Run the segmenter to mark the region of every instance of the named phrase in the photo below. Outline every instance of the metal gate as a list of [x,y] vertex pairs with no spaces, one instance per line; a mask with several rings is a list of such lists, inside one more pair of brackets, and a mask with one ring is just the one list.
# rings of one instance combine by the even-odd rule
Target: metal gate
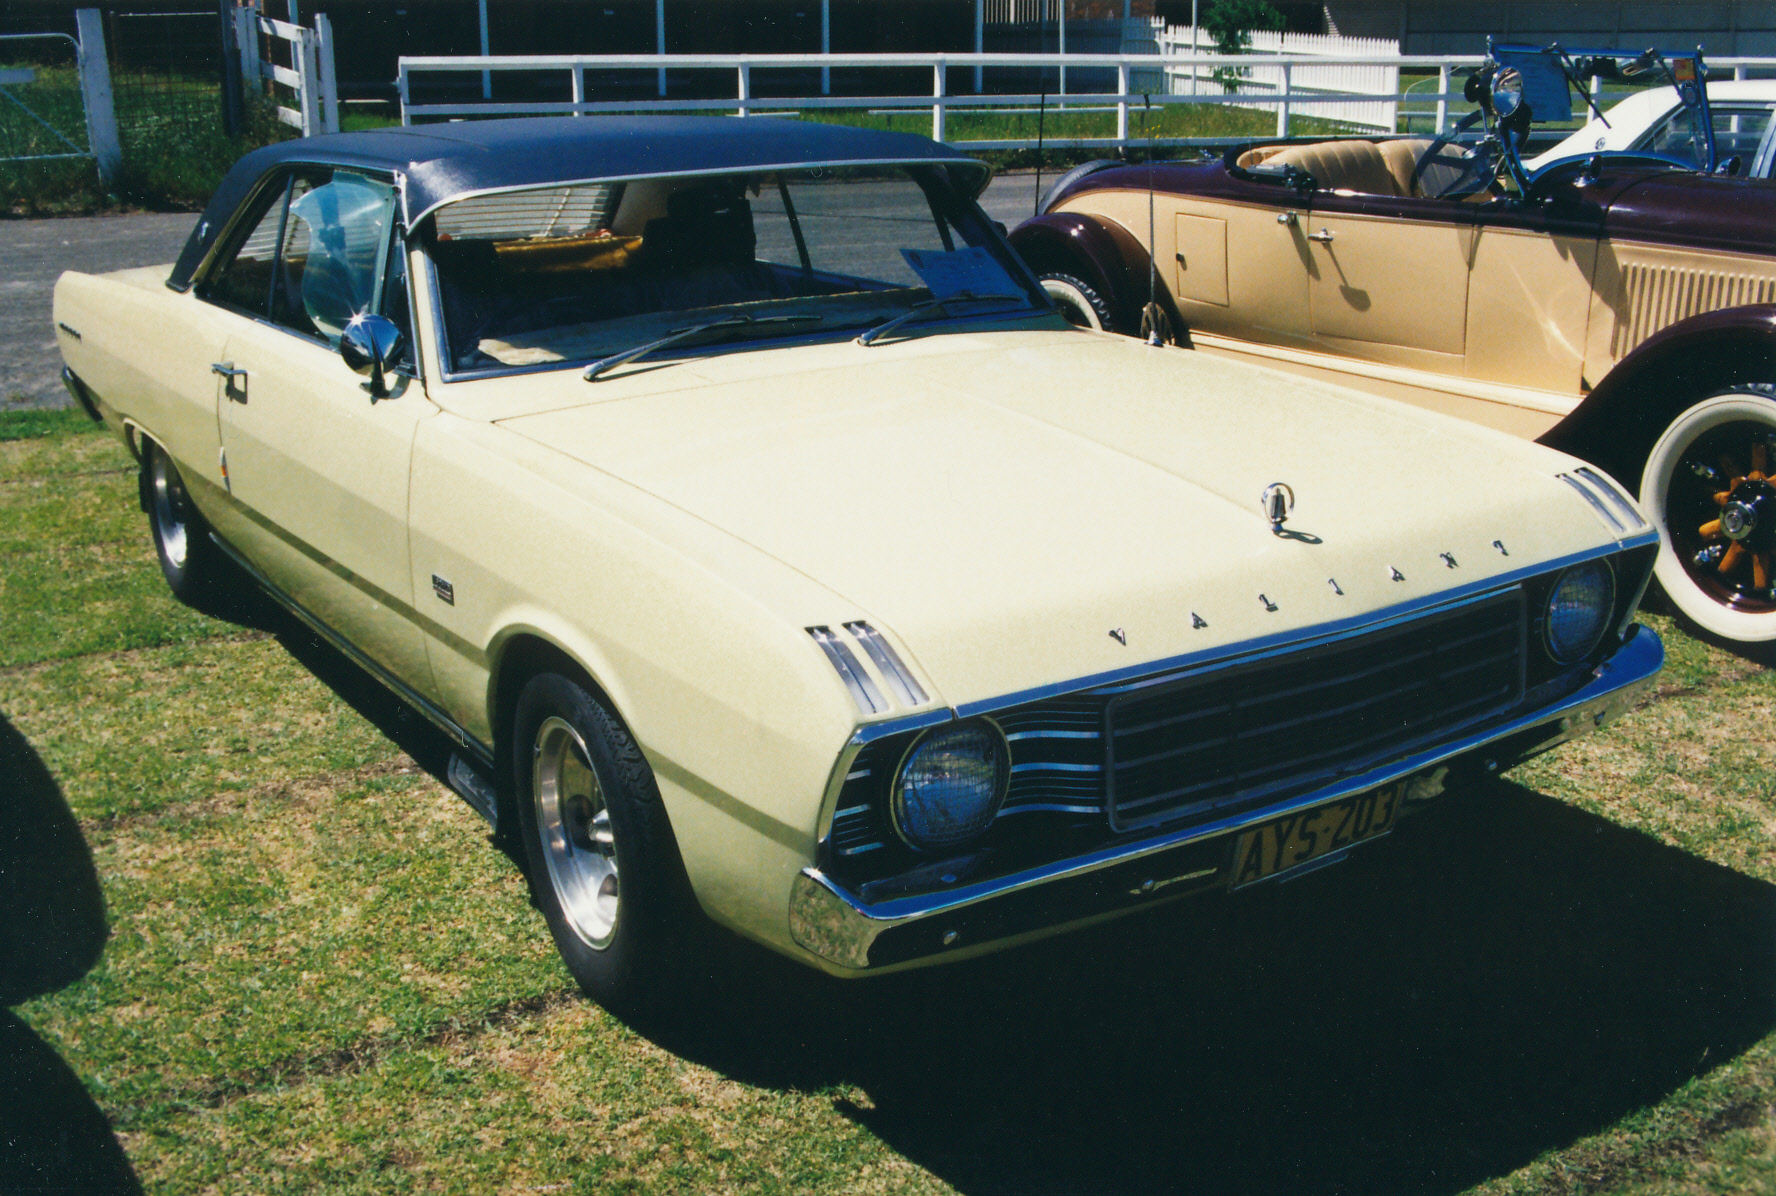
[[97,10],[81,10],[77,15],[80,39],[61,33],[0,34],[0,162],[29,162],[89,158],[96,159],[101,176],[110,179],[121,162],[102,27]]

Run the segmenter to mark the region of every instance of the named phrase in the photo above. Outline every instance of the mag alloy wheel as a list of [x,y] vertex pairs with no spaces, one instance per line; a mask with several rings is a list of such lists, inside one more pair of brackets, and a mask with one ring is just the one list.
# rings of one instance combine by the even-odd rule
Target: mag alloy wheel
[[536,833],[555,901],[566,924],[585,945],[598,951],[607,948],[615,935],[621,908],[621,888],[615,838],[609,805],[583,739],[570,723],[556,715],[544,720],[535,734],[532,794]]

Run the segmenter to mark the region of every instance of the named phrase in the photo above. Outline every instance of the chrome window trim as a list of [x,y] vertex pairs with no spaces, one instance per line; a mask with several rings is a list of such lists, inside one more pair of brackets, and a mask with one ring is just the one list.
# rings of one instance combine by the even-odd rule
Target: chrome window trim
[[[857,167],[934,168],[947,171],[951,164],[940,160],[892,159],[808,161],[721,170],[698,170],[610,176],[468,192],[430,207],[403,225],[404,235],[446,204],[485,196],[606,183],[626,183],[641,180],[712,177],[762,172]],[[998,247],[995,256],[1011,278],[1030,298],[1030,307],[1016,312],[963,313],[923,322],[921,327],[932,331],[956,323],[992,319],[1050,317],[1055,312],[1034,276],[976,200],[959,187],[955,193],[961,203],[976,210],[987,238],[984,244]],[[424,249],[423,240],[414,240],[426,262],[436,352],[439,362],[441,383],[472,382],[585,367],[591,358],[517,366],[493,366],[460,371],[453,368],[435,261]],[[827,337],[836,342],[855,338],[854,328],[848,331],[814,329],[784,337],[747,342],[752,345],[778,344],[787,341],[815,343]],[[733,343],[686,348],[684,357],[715,355],[735,351]],[[404,207],[404,179],[397,182]],[[951,221],[939,221],[947,236]]]
[[[893,167],[938,169],[948,174],[952,168],[972,169],[990,175],[990,168],[972,159],[907,158],[892,157],[867,159],[816,160],[803,159],[725,168],[672,171],[654,171],[571,179],[554,179],[541,183],[487,188],[454,194],[417,213],[408,215],[409,226],[414,228],[442,207],[466,200],[529,191],[651,180],[757,174],[795,170]],[[973,199],[960,189],[956,193],[966,199]]]

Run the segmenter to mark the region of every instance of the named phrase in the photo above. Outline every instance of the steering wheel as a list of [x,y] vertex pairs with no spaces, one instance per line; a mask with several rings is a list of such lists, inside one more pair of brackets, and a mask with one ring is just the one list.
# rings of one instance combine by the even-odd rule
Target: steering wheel
[[[1451,129],[1437,137],[1416,161],[1410,180],[1410,191],[1423,193],[1430,198],[1462,198],[1496,185],[1498,169],[1496,144],[1489,138],[1475,145],[1450,151],[1458,138],[1482,119],[1483,113],[1477,109],[1464,117]],[[1431,167],[1452,168],[1458,173],[1434,192],[1423,189],[1423,178]]]

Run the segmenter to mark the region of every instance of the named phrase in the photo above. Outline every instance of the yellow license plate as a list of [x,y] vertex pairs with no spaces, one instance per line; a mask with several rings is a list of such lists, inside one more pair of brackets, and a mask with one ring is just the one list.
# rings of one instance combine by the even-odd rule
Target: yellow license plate
[[1376,838],[1392,829],[1405,788],[1404,781],[1282,818],[1246,831],[1238,839],[1233,858],[1231,888],[1237,888],[1265,880],[1340,853],[1357,843]]

